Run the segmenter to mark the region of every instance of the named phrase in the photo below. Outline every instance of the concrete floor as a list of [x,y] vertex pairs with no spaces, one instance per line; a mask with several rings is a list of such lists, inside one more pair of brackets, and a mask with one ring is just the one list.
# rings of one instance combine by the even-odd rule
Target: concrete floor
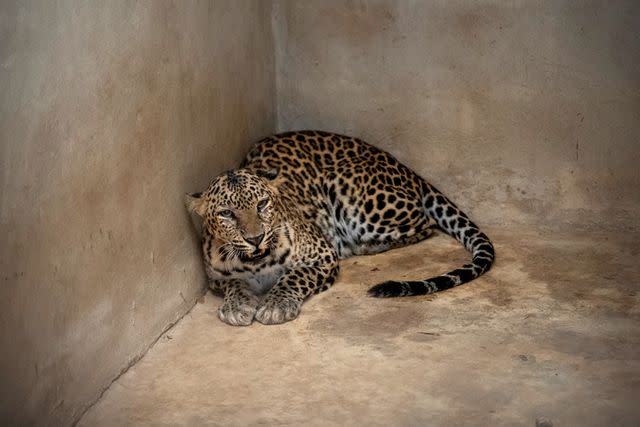
[[452,239],[441,235],[414,246],[371,257],[352,258],[343,262],[340,280],[332,289],[307,301],[298,320],[279,326],[253,325],[244,329],[223,325],[215,315],[220,299],[210,294],[173,328],[163,335],[142,360],[121,376],[79,422],[81,426],[149,425],[160,426],[347,426],[536,426],[640,426],[640,306],[638,265],[638,235],[606,233],[563,234],[515,230],[487,229],[497,248],[497,262],[489,274],[470,284],[433,296],[388,300],[367,298],[366,291],[371,284],[390,278],[422,278],[466,261],[468,256]]

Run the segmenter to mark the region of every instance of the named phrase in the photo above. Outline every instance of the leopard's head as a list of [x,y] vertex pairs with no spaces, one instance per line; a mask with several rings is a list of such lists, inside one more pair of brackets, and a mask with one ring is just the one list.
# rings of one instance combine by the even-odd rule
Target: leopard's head
[[202,218],[205,231],[220,243],[220,252],[228,259],[237,258],[244,262],[256,261],[269,255],[276,245],[280,228],[277,213],[279,209],[278,192],[273,181],[277,175],[277,170],[265,171],[249,171],[244,168],[224,173],[214,179],[205,192],[188,194],[186,202],[188,209]]

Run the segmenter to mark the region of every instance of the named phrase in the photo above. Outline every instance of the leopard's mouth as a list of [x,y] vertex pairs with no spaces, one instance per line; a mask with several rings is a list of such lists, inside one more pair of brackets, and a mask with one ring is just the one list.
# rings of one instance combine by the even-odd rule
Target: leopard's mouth
[[271,252],[271,248],[267,248],[265,249],[261,249],[263,250],[257,249],[252,253],[242,253],[240,257],[241,261],[244,262],[250,263],[252,262],[256,262],[261,260],[268,256]]

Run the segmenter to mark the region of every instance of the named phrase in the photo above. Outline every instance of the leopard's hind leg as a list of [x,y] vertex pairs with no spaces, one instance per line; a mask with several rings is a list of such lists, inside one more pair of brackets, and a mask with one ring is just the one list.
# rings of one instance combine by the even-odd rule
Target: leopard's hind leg
[[389,250],[406,246],[417,243],[432,236],[435,230],[439,229],[438,225],[433,221],[424,224],[424,226],[416,229],[409,233],[400,236],[389,234],[380,236],[380,240],[372,242],[362,243],[353,249],[353,255],[372,255]]

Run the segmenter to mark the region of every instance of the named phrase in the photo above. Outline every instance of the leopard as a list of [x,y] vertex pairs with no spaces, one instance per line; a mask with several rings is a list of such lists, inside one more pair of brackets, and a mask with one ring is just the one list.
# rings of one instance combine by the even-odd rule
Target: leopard
[[301,130],[280,133],[261,139],[253,145],[240,165],[215,177],[204,191],[186,194],[186,207],[201,221],[201,242],[205,272],[210,289],[222,296],[222,303],[216,312],[220,320],[232,326],[248,326],[254,321],[267,325],[284,323],[298,318],[304,301],[313,295],[329,289],[335,282],[339,272],[339,261],[355,255],[371,255],[422,241],[437,232],[444,232],[461,243],[471,256],[470,262],[443,274],[422,280],[390,280],[379,283],[368,290],[368,296],[381,298],[425,295],[449,289],[473,280],[489,270],[494,262],[495,252],[491,240],[460,208],[417,173],[387,152],[356,137],[316,130]]

